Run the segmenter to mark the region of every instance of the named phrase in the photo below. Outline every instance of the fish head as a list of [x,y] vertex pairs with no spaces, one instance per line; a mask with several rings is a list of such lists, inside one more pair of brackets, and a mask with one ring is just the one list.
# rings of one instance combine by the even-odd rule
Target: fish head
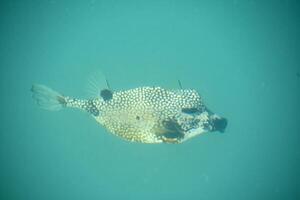
[[227,126],[227,119],[216,114],[212,112],[204,107],[200,108],[183,108],[171,119],[165,121],[164,126],[167,131],[163,135],[163,141],[167,143],[181,143],[198,135],[208,132],[214,132],[218,131],[219,132],[224,133]]

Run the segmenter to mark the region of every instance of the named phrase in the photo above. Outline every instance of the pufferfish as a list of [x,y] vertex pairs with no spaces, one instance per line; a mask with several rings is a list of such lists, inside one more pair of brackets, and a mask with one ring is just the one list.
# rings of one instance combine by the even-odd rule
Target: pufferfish
[[174,144],[181,143],[189,139],[206,132],[213,132],[215,131],[224,132],[227,125],[227,119],[219,116],[207,109],[197,91],[192,89],[182,89],[170,90],[159,87],[139,87],[132,89],[121,91],[113,91],[109,89],[103,89],[100,93],[99,97],[91,99],[78,99],[63,95],[44,85],[34,84],[31,89],[34,98],[40,107],[50,110],[59,110],[63,108],[76,108],[88,112],[96,121],[110,132],[128,141],[144,143],[172,143]]

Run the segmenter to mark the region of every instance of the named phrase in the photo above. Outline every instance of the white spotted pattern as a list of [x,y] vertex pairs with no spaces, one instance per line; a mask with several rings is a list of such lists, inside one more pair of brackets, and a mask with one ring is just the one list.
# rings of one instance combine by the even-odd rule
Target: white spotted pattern
[[163,121],[170,119],[176,115],[183,108],[198,108],[202,106],[201,98],[195,90],[178,90],[172,91],[157,87],[139,87],[139,88],[123,91],[113,93],[113,98],[108,101],[104,101],[101,99],[97,99],[93,100],[94,104],[98,109],[100,114],[98,116],[94,116],[99,123],[114,134],[127,140],[146,143],[160,143],[164,140],[159,136],[164,133],[165,129],[163,125]]

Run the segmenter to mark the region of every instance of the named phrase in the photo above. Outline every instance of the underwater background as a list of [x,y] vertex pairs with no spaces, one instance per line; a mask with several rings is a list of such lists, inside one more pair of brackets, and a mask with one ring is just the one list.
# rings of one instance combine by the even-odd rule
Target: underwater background
[[[169,0],[153,1],[90,0],[84,1],[42,1],[0,1],[0,76],[1,98],[0,155],[0,199],[45,199],[73,199],[230,199],[234,200],[243,199],[300,199],[300,113],[300,5],[299,1],[284,0],[260,1],[256,0],[174,1]],[[109,133],[86,113],[77,110],[67,109],[57,112],[52,112],[40,109],[32,99],[30,90],[32,83],[41,83],[69,96],[85,98],[89,79],[97,70],[104,73],[114,91],[124,90],[141,86],[159,86],[176,89],[180,80],[184,88],[193,88],[200,92],[206,106],[218,114],[227,118],[229,123],[225,133],[206,133],[178,145],[163,144],[153,145],[127,142]]]

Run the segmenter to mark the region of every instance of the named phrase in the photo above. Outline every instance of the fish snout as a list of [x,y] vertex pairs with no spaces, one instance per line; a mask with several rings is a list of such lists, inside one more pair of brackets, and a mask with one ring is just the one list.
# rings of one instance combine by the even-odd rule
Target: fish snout
[[218,131],[222,133],[224,133],[228,123],[228,120],[225,118],[215,115],[211,118],[212,131]]

